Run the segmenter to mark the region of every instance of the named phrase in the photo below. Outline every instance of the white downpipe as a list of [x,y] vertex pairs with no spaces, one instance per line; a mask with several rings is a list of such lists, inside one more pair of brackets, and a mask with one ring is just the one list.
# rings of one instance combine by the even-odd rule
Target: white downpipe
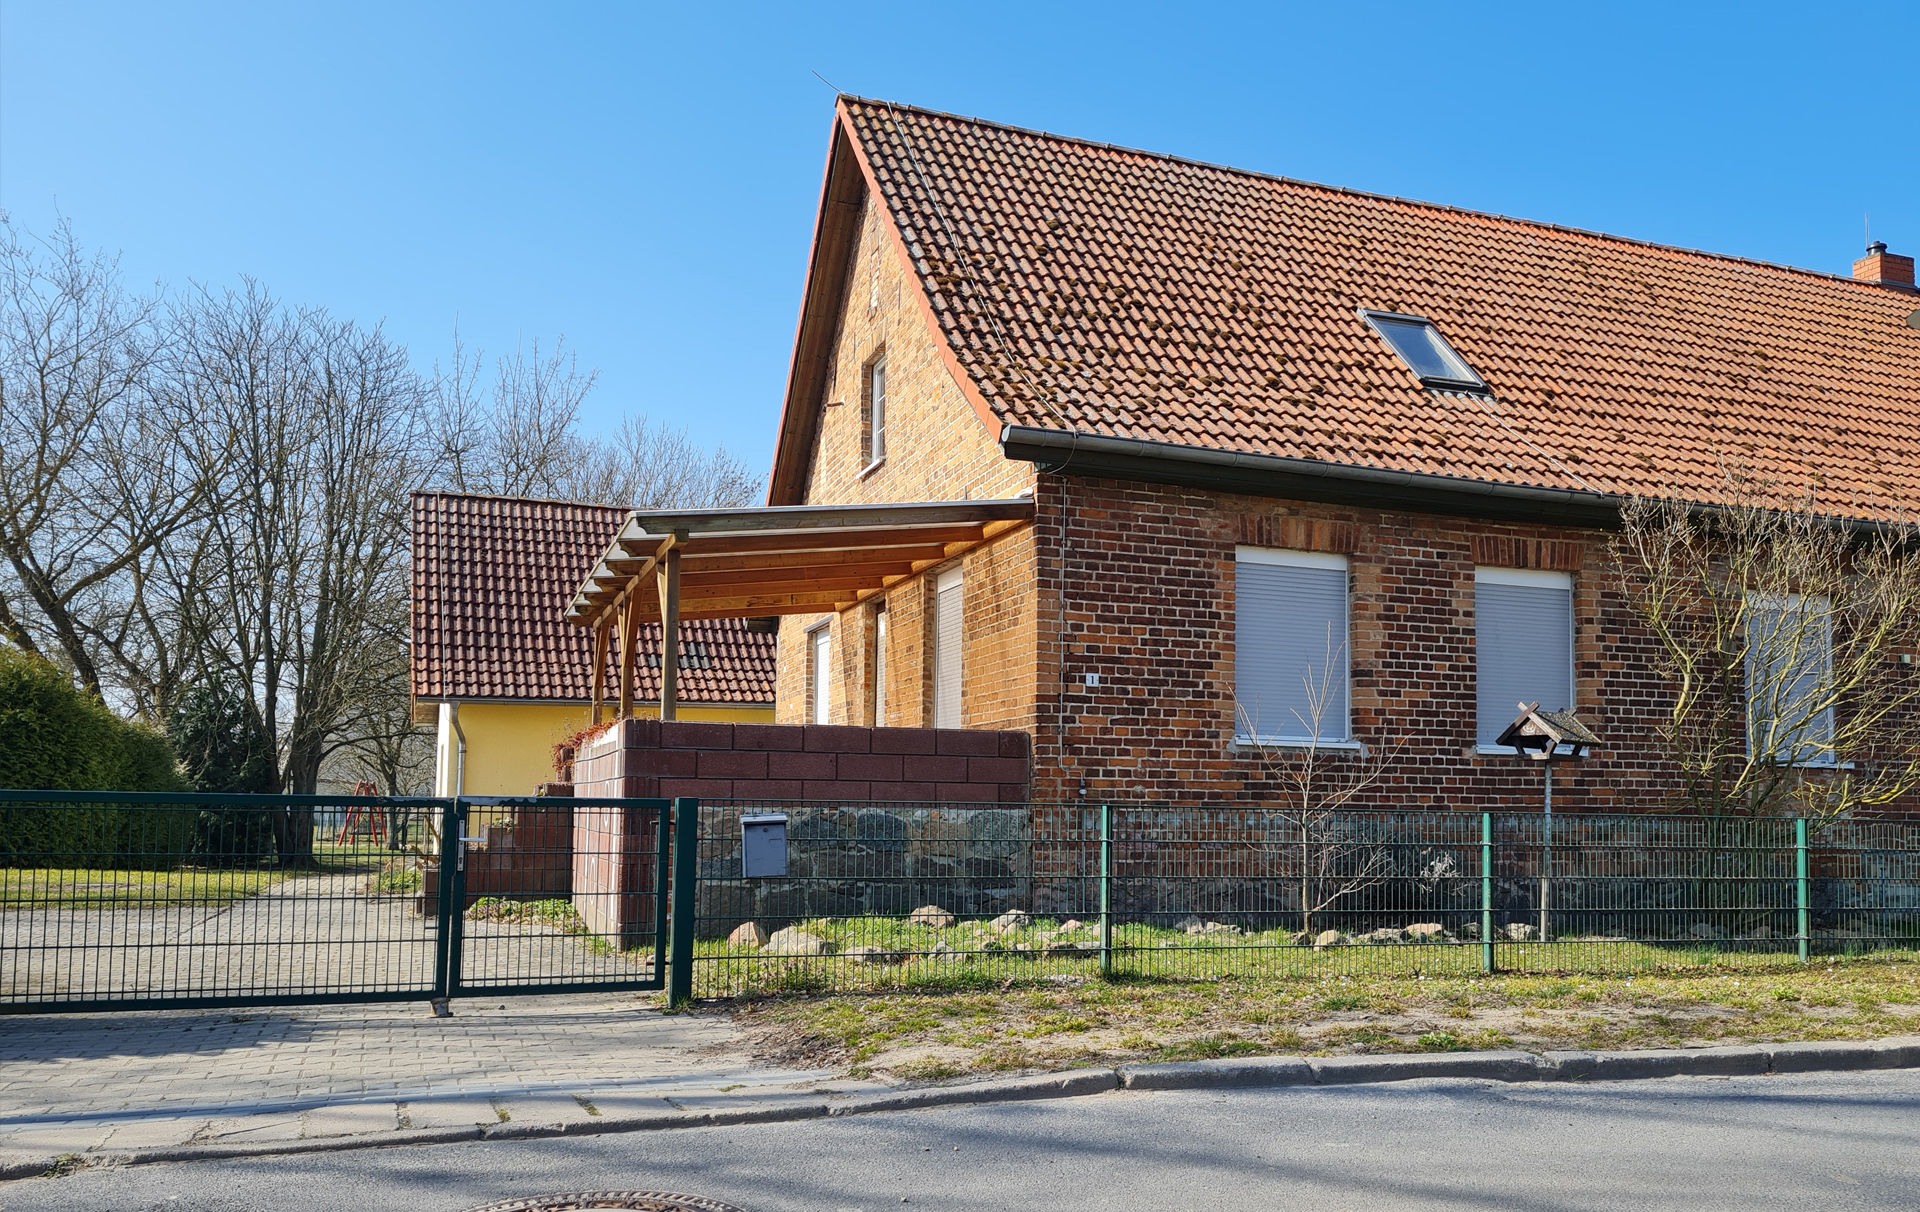
[[463,795],[464,785],[464,767],[467,745],[459,715],[459,701],[449,701],[449,721],[457,739],[455,779],[453,789],[453,795],[456,799]]

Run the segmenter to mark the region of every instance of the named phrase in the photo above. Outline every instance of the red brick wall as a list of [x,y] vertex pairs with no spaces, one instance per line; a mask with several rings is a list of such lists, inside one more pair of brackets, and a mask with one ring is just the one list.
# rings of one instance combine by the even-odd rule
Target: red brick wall
[[[659,810],[586,806],[573,808],[572,903],[593,933],[618,939],[628,946],[649,945],[656,925],[654,893],[658,851]],[[643,782],[621,776],[621,754],[608,739],[620,735],[621,725],[585,745],[574,761],[574,794],[583,798],[653,797]],[[644,721],[625,721],[626,727]]]
[[[1569,570],[1575,585],[1576,709],[1606,744],[1577,769],[1560,768],[1555,805],[1569,811],[1632,811],[1655,806],[1674,778],[1651,746],[1652,729],[1668,690],[1653,672],[1654,654],[1608,581],[1603,532],[1289,502],[1163,486],[1047,476],[1038,491],[1040,723],[1034,735],[1035,803],[1086,795],[1089,800],[1272,801],[1281,787],[1255,753],[1233,745],[1234,547],[1241,542],[1347,553],[1352,577],[1350,630],[1354,734],[1367,745],[1403,745],[1389,782],[1361,806],[1533,810],[1541,799],[1540,772],[1509,757],[1477,755],[1473,570],[1477,563]],[[1085,673],[1099,674],[1098,688],[1080,683]]]

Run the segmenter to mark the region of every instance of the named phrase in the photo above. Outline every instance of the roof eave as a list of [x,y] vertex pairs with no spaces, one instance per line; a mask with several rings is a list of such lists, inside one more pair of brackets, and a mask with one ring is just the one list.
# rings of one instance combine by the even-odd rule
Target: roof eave
[[1274,498],[1401,509],[1503,520],[1549,521],[1588,527],[1616,528],[1620,523],[1620,496],[1592,491],[1540,487],[1454,477],[1025,426],[1007,426],[1000,441],[1007,457],[1035,463],[1038,470],[1078,476],[1161,483]]

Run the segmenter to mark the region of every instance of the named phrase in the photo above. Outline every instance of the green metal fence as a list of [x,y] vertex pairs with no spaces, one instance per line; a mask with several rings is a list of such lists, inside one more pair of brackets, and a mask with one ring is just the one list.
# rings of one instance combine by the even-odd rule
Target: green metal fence
[[[1580,815],[1405,812],[1295,814],[1270,809],[1146,805],[786,804],[615,799],[152,795],[0,791],[0,1012],[454,998],[463,995],[664,988],[670,1000],[761,991],[928,987],[1108,974],[1193,979],[1347,973],[1617,972],[1692,966],[1790,964],[1821,955],[1920,950],[1920,823]],[[785,875],[742,875],[742,814],[786,813]]]
[[661,988],[665,984],[669,806],[666,800],[188,795],[0,791],[0,1012],[444,999],[462,995]]
[[[1621,972],[1717,964],[1758,965],[1800,962],[1817,955],[1920,950],[1920,825],[1901,822],[1809,822],[1644,815],[1583,816],[1454,812],[1292,813],[1256,808],[1111,805],[822,804],[709,801],[701,806],[692,990],[703,997],[759,992],[928,986],[1111,974],[1192,979],[1346,973]],[[768,811],[788,814],[787,875],[743,878],[739,816]]]

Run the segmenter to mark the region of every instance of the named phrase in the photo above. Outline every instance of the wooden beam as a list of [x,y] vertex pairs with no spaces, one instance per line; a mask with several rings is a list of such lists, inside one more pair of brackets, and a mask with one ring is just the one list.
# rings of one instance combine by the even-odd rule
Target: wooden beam
[[[597,624],[624,597],[642,603],[657,595],[642,593],[641,584],[651,573],[657,579],[661,559],[670,548],[682,554],[681,593],[691,606],[692,590],[727,585],[753,590],[734,599],[702,601],[700,619],[836,608],[845,603],[864,601],[917,574],[1031,523],[1030,502],[996,502],[998,517],[977,523],[894,527],[882,530],[844,530],[815,533],[713,533],[662,537],[651,534],[616,540],[615,547],[631,553],[624,558],[610,551],[569,607],[568,621],[585,627]],[[821,594],[791,599],[788,590],[821,589],[852,587],[852,594]],[[850,577],[877,576],[879,584],[846,586]],[[657,621],[657,607],[641,605],[640,621]],[[773,604],[795,607],[793,611],[768,610]]]
[[[945,544],[934,543],[909,547],[888,547],[872,550],[855,548],[819,551],[701,555],[688,553],[683,564],[683,576],[704,575],[716,572],[766,572],[797,568],[832,568],[885,562],[906,563],[913,559],[942,554]],[[644,561],[615,558],[607,561],[608,566],[623,572],[633,572],[644,566]]]
[[640,612],[634,599],[629,596],[618,613],[618,623],[620,630],[620,654],[619,719],[632,718],[634,708],[638,639],[638,617]]
[[681,585],[682,601],[707,600],[755,595],[783,595],[833,589],[855,590],[879,584],[879,574],[860,576],[826,576],[770,581],[758,578],[745,583],[695,584],[683,573]]
[[[757,617],[782,613],[823,612],[833,609],[835,603],[854,599],[854,593],[847,590],[825,590],[809,593],[746,595],[731,598],[683,600],[680,617],[684,620],[694,618]],[[656,615],[648,611],[641,616],[642,624],[665,623]]]
[[595,621],[592,642],[593,660],[590,697],[591,702],[590,725],[597,725],[601,722],[602,704],[604,697],[605,669],[608,652],[609,630],[610,619],[603,617]]
[[672,533],[731,534],[749,531],[823,529],[838,530],[860,527],[912,526],[963,523],[979,526],[996,520],[1031,519],[1035,504],[1029,499],[922,502],[871,505],[841,504],[788,507],[759,507],[737,510],[674,511],[655,514],[635,511],[621,530],[623,535],[634,533],[664,535]]
[[659,594],[662,632],[662,649],[659,717],[663,722],[677,719],[680,600],[680,566],[682,556],[677,544],[687,538],[683,533],[672,536],[656,569],[656,583]]
[[730,604],[717,608],[705,604],[697,605],[687,604],[682,607],[681,622],[700,620],[787,615],[819,615],[838,612],[858,604],[843,597],[826,601],[775,603],[760,603],[748,608]]
[[[799,552],[928,545],[958,541],[979,541],[983,525],[946,525],[915,528],[901,527],[871,530],[804,532],[785,534],[706,534],[693,536],[679,549],[687,556],[726,555],[760,552]],[[652,550],[648,544],[637,540],[616,540],[616,544],[630,556],[643,558]]]

